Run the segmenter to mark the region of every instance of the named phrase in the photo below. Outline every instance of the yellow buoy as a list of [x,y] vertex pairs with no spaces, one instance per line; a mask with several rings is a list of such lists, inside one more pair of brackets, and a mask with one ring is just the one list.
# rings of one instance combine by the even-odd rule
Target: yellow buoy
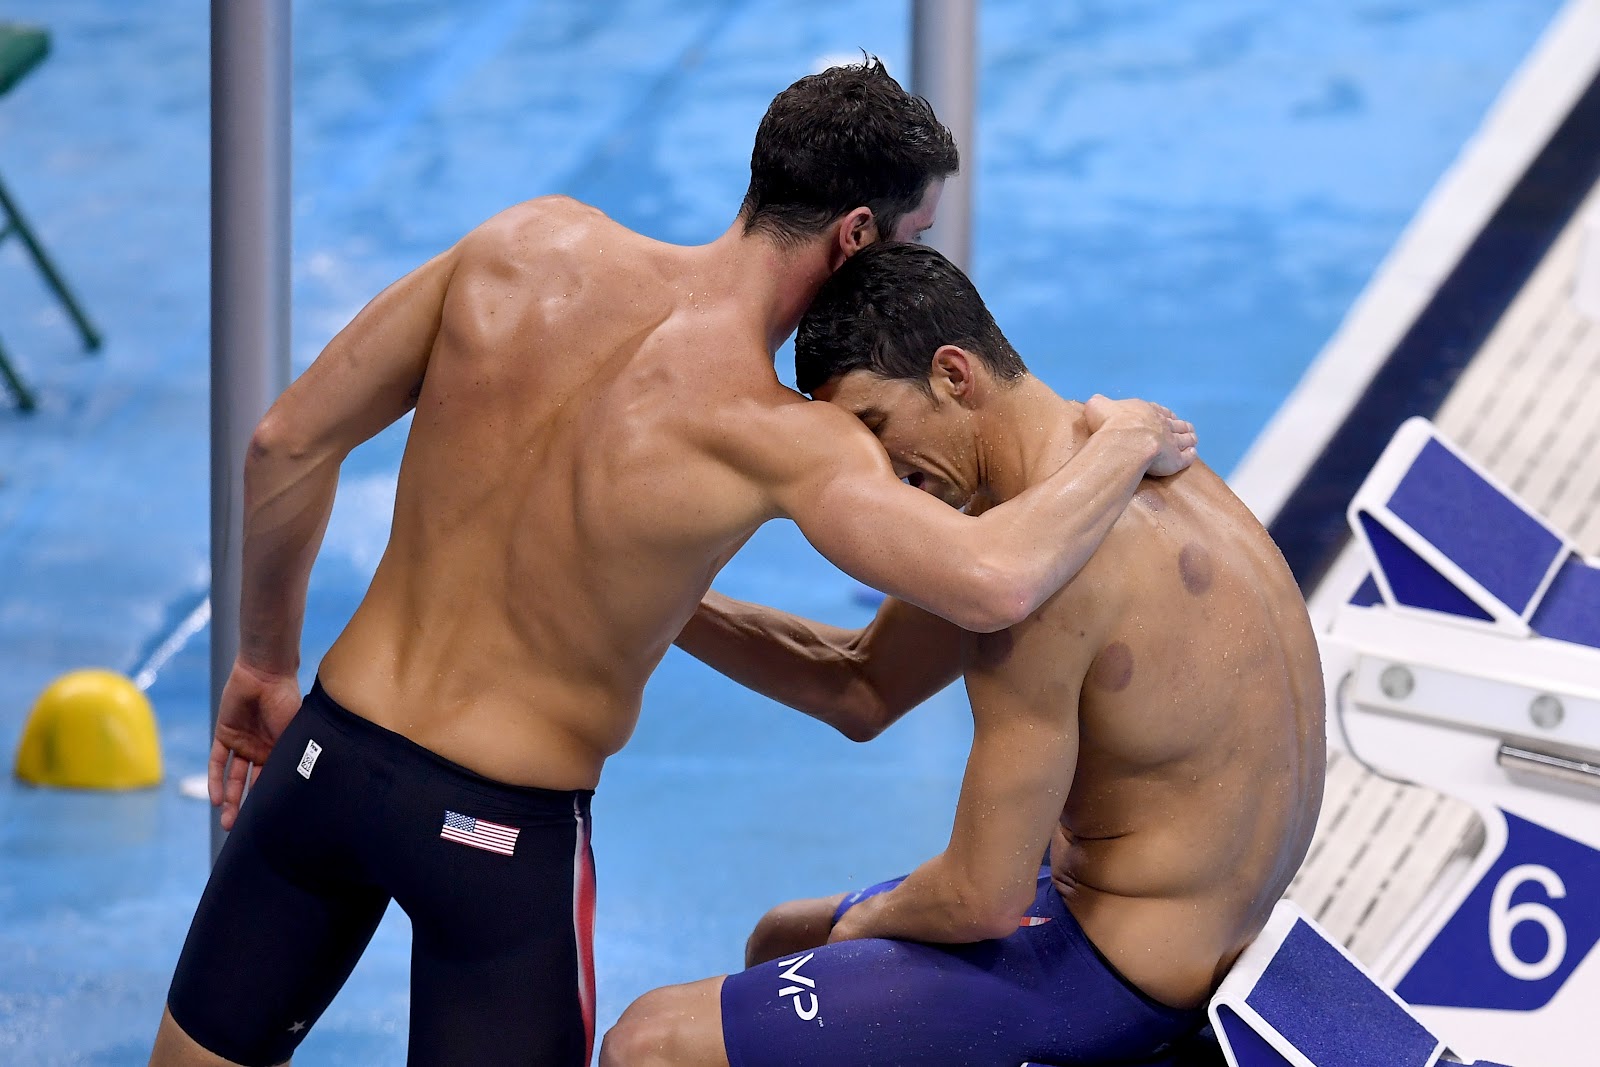
[[28,718],[16,756],[15,774],[21,780],[35,785],[90,789],[129,789],[153,786],[162,779],[162,758],[153,710],[144,693],[127,677],[109,670],[85,669],[63,674],[41,693]]

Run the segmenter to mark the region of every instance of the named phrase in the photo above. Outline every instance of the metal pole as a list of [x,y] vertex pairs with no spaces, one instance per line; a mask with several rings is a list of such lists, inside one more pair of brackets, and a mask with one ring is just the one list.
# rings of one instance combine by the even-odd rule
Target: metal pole
[[912,91],[926,98],[955,136],[961,155],[961,172],[946,182],[935,225],[925,239],[959,266],[971,273],[971,228],[973,176],[976,170],[974,125],[976,105],[977,0],[912,0]]
[[[290,282],[289,190],[290,173],[290,0],[212,0],[211,83],[212,208],[211,227],[211,704],[213,727],[221,692],[237,652],[241,576],[242,468],[246,448],[257,421],[288,382]],[[214,813],[210,843],[214,860],[225,836]]]

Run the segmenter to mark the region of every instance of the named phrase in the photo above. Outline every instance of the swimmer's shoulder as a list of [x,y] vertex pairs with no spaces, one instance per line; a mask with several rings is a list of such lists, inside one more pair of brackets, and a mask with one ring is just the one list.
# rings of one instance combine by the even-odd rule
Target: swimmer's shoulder
[[456,248],[462,264],[470,268],[547,273],[599,261],[611,250],[614,262],[621,262],[630,245],[648,240],[609,218],[599,209],[564,195],[546,195],[516,204],[485,220],[463,237]]
[[858,419],[835,405],[812,400],[777,381],[768,368],[765,375],[745,367],[731,368],[716,381],[703,425],[707,428],[709,444],[723,459],[769,485],[813,474],[820,476],[850,470],[880,470],[892,478],[892,470],[880,444]]

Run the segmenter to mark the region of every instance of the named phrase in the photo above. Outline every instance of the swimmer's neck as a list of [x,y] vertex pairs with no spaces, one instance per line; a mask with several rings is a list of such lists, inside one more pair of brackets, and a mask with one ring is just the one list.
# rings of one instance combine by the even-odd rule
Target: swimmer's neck
[[742,219],[736,218],[727,231],[710,243],[688,251],[703,258],[702,268],[710,275],[713,283],[743,308],[748,308],[767,340],[769,356],[774,356],[783,343],[794,333],[803,314],[836,266],[830,259],[830,242],[822,237],[787,247],[760,233],[745,233]]
[[994,390],[977,412],[979,481],[980,491],[991,504],[1003,503],[1056,473],[1090,438],[1081,403],[1061,397],[1030,373],[1015,383]]

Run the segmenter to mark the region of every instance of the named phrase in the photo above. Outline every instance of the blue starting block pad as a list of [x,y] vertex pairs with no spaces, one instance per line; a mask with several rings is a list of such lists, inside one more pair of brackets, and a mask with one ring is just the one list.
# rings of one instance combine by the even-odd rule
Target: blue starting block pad
[[1379,984],[1354,957],[1328,938],[1292,902],[1279,902],[1263,931],[1237,961],[1211,1001],[1208,1012],[1229,1067],[1430,1067],[1441,1060],[1445,1044],[1427,1029],[1395,994]]
[[1483,626],[1517,636],[1539,636],[1600,648],[1600,569],[1584,559],[1566,536],[1543,519],[1498,480],[1438,434],[1427,420],[1413,417],[1401,426],[1351,503],[1347,516],[1356,535],[1364,542],[1375,565],[1372,577],[1352,601],[1360,606],[1378,603],[1472,626]]

